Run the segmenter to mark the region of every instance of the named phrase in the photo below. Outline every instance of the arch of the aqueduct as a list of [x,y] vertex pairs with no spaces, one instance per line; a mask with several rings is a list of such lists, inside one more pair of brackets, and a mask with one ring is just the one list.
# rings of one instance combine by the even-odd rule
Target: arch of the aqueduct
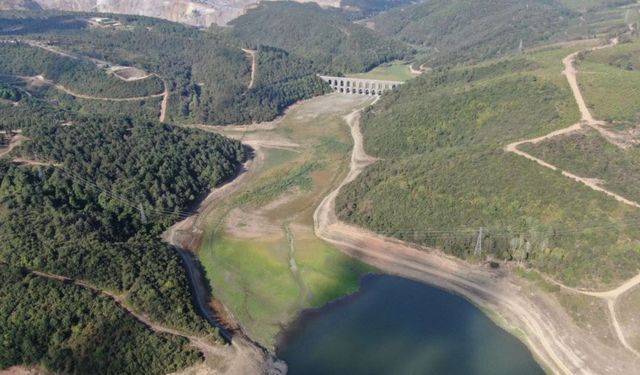
[[368,95],[380,95],[386,91],[391,90],[405,83],[401,81],[394,81],[376,80],[344,77],[324,76],[318,76],[323,80],[329,84],[335,91],[347,94]]

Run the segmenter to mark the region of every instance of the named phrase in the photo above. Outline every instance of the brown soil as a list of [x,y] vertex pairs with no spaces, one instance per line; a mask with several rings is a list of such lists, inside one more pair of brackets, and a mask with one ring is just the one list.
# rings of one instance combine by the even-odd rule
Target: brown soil
[[163,99],[161,103],[161,107],[159,119],[160,122],[165,122],[166,118],[166,115],[168,107],[168,102],[170,94],[169,86],[168,82],[164,79],[163,78],[164,91],[162,94]]
[[14,158],[12,161],[13,163],[21,165],[40,166],[49,167],[47,166],[60,167],[64,164],[51,161],[39,160],[28,159],[22,158]]
[[236,208],[230,212],[225,222],[225,232],[236,238],[243,239],[255,239],[259,238],[266,241],[276,240],[282,237],[282,227],[270,222],[271,221],[260,213],[259,210],[253,211],[247,211]]

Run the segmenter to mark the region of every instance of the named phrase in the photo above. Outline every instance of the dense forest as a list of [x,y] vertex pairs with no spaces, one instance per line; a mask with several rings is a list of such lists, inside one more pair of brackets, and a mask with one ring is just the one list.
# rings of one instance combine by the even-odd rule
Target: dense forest
[[109,298],[97,295],[83,288],[31,275],[25,270],[0,263],[0,331],[2,335],[0,342],[0,369],[19,364],[36,365],[59,373],[78,374],[152,374],[163,375],[191,365],[200,359],[200,353],[186,346],[187,340],[179,337],[155,334],[119,307]]
[[[134,16],[115,16],[123,27],[93,29],[77,21],[77,16],[65,15],[46,17],[28,14],[0,16],[0,33],[12,38],[28,38],[50,43],[63,51],[67,51],[84,58],[80,59],[68,58],[40,49],[9,45],[2,47],[4,65],[0,65],[0,75],[27,75],[44,74],[46,78],[74,89],[81,93],[90,93],[95,96],[118,97],[134,97],[162,93],[162,82],[157,77],[131,82],[125,82],[106,74],[86,59],[93,58],[119,65],[137,67],[166,79],[171,93],[166,121],[214,124],[250,123],[274,119],[289,104],[308,97],[325,93],[327,88],[316,76],[316,71],[304,59],[264,47],[264,56],[260,56],[260,68],[270,76],[258,78],[262,84],[249,89],[251,74],[251,59],[242,49],[246,44],[220,29],[202,30],[161,20]],[[108,103],[82,103],[83,113],[89,113],[96,108],[103,113],[112,113]],[[136,110],[148,118],[148,109]],[[70,105],[69,98],[62,98]]]
[[412,52],[398,41],[392,41],[363,26],[354,24],[337,12],[324,10],[315,4],[299,4],[292,2],[264,2],[244,15],[232,21],[231,34],[251,45],[266,45],[281,48],[308,60],[318,73],[334,73],[363,72],[383,63],[408,56]]
[[146,79],[126,82],[112,75],[108,75],[105,70],[97,67],[95,63],[75,58],[62,56],[42,49],[30,46],[24,43],[16,44],[0,44],[0,74],[14,76],[32,76],[41,75],[46,79],[59,83],[76,93],[99,97],[120,98],[147,96],[162,93],[163,89],[162,81],[156,77],[150,77]]
[[244,153],[239,143],[201,132],[136,122],[128,119],[99,119],[78,119],[79,125],[63,126],[38,124],[23,128],[23,133],[32,139],[18,151],[24,158],[62,162],[62,167],[33,170],[12,166],[3,171],[0,197],[12,220],[4,220],[0,230],[3,244],[0,248],[0,255],[6,263],[88,280],[104,288],[129,292],[129,298],[133,305],[168,324],[196,331],[204,329],[203,321],[197,318],[191,305],[187,282],[175,252],[157,239],[162,230],[183,216],[188,206],[209,187],[216,185],[233,174]]
[[415,0],[341,0],[341,6],[348,9],[356,9],[366,14],[375,13],[385,11],[403,5],[411,4]]
[[415,4],[390,10],[374,18],[375,29],[384,35],[427,49],[428,53],[425,62],[433,66],[458,62],[475,61],[517,51],[521,46],[527,48],[541,42],[549,40],[568,27],[569,19],[578,15],[555,0],[532,1],[524,0],[492,0],[488,1],[448,0],[429,0]]
[[[516,155],[504,152],[503,147],[510,142],[548,133],[576,122],[575,104],[567,89],[554,83],[538,60],[520,57],[475,68],[440,69],[406,84],[400,89],[382,97],[379,103],[364,112],[362,122],[367,153],[382,159],[365,170],[361,176],[343,189],[337,200],[336,211],[342,219],[394,237],[428,246],[435,246],[462,258],[485,257],[517,261],[532,265],[567,283],[575,285],[599,285],[633,276],[640,265],[640,257],[636,249],[640,236],[633,226],[623,224],[640,219],[639,214],[608,197]],[[482,227],[482,254],[473,254]],[[590,229],[606,225],[606,230]]]
[[[0,263],[13,278],[5,279],[0,297],[0,327],[10,335],[0,346],[0,368],[16,364],[34,364],[56,371],[72,373],[167,373],[193,363],[200,357],[197,353],[184,347],[184,340],[155,335],[106,297],[95,297],[91,291],[75,286],[46,280],[28,273],[32,270],[73,278],[122,296],[128,305],[161,324],[219,340],[216,332],[196,313],[182,261],[175,250],[160,240],[160,234],[169,226],[185,216],[188,209],[198,197],[234,174],[245,155],[242,145],[218,135],[151,122],[132,116],[85,115],[52,102],[24,95],[17,106],[2,107],[1,131],[20,129],[29,140],[8,155],[51,164],[39,166],[21,165],[0,160]],[[47,305],[56,306],[55,314],[39,316]],[[35,301],[16,303],[17,297],[32,295]],[[118,340],[127,341],[126,345],[115,345]]]

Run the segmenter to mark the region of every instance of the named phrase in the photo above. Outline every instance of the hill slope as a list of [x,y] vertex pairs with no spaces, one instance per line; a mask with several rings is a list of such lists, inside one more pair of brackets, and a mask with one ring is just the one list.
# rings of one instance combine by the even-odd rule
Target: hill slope
[[640,236],[630,223],[640,219],[638,211],[555,172],[502,149],[511,142],[535,137],[575,124],[578,120],[576,105],[566,83],[559,74],[561,69],[558,63],[568,52],[560,50],[551,50],[475,67],[436,71],[403,86],[397,91],[385,96],[362,116],[366,152],[381,159],[345,188],[337,200],[336,209],[342,219],[394,237],[428,246],[435,246],[460,257],[478,259],[474,251],[481,226],[483,256],[525,262],[568,284],[585,286],[608,285],[634,276],[640,266]]
[[554,0],[531,1],[525,0],[494,0],[486,1],[452,0],[427,0],[425,2],[391,10],[372,19],[376,30],[383,34],[417,46],[431,49],[428,64],[439,64],[470,60],[479,60],[519,49],[521,41],[524,47],[529,47],[539,42],[547,40],[568,25],[568,18],[574,17],[574,13],[561,4]]
[[368,70],[382,63],[404,57],[409,51],[400,43],[389,40],[362,26],[351,23],[336,12],[324,10],[314,4],[299,4],[284,2],[265,2],[232,22],[232,35],[252,45],[268,45],[284,49],[310,61],[316,69],[326,73],[341,72],[360,72]]
[[[118,97],[136,97],[143,93],[162,94],[153,83],[160,77],[167,85],[170,95],[166,117],[166,121],[215,124],[246,123],[266,121],[274,118],[293,102],[326,92],[327,89],[306,60],[266,47],[257,53],[258,68],[255,85],[250,85],[252,73],[252,60],[242,48],[242,44],[228,37],[225,31],[205,31],[165,21],[134,16],[116,16],[121,26],[106,28],[91,28],[75,15],[47,16],[41,17],[34,15],[29,17],[0,17],[0,36],[27,41],[18,45],[0,43],[0,55],[5,63],[0,65],[0,74],[13,76],[42,74],[57,84],[71,84],[78,90],[85,90],[81,86],[99,86],[104,89],[104,95],[118,93]],[[132,66],[158,76],[144,80],[127,82],[108,76],[102,71],[111,65]],[[95,103],[75,100],[72,104],[81,104],[88,113],[95,110]],[[39,48],[27,45],[32,38],[48,40]],[[159,103],[155,107],[159,112]]]

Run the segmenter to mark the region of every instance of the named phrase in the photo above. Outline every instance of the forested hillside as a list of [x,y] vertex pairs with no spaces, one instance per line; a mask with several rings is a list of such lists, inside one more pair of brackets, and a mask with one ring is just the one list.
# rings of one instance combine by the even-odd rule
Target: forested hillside
[[428,48],[428,57],[425,61],[431,65],[447,64],[464,61],[478,61],[482,59],[517,51],[520,46],[529,47],[541,42],[549,40],[565,29],[569,24],[569,20],[577,15],[555,0],[530,1],[526,0],[500,0],[480,1],[458,0],[428,0],[414,5],[393,9],[374,18],[374,28],[382,34],[424,48]]
[[139,373],[163,375],[190,365],[200,359],[200,355],[193,349],[186,347],[187,339],[167,335],[156,335],[120,308],[109,298],[100,296],[80,287],[29,275],[26,271],[0,263],[0,330],[3,334],[0,344],[0,370],[17,364],[36,365],[57,373],[80,374],[110,374],[114,375]]
[[359,19],[370,17],[378,13],[386,11],[393,8],[414,3],[414,0],[341,0],[341,8],[344,9],[344,13],[348,18]]
[[80,94],[113,98],[142,97],[162,93],[163,85],[161,80],[153,76],[146,79],[127,82],[108,74],[104,69],[98,68],[93,62],[63,56],[38,48],[23,43],[15,44],[0,44],[0,71],[1,75],[18,76],[34,76],[41,75],[46,79],[56,82]]
[[[257,74],[260,84],[248,88],[251,78],[251,59],[241,48],[244,44],[230,37],[222,30],[205,31],[164,21],[132,16],[117,16],[118,21],[124,25],[117,28],[90,28],[75,15],[42,17],[20,15],[0,18],[0,35],[4,34],[6,38],[26,38],[37,39],[78,56],[96,58],[114,64],[138,67],[165,80],[171,93],[166,121],[214,124],[249,123],[274,119],[288,105],[298,100],[324,93],[326,89],[307,62],[286,53],[274,53],[272,49],[265,49],[264,55],[260,57],[260,67],[266,75]],[[161,82],[155,77],[133,82],[115,82],[117,78],[109,77],[85,59],[66,58],[51,52],[6,44],[2,48],[4,65],[0,66],[0,74],[16,75],[20,73],[31,75],[42,74],[53,81],[86,92],[104,96],[135,97],[147,93],[163,93]],[[113,113],[111,108],[96,108],[94,103],[82,103],[87,114],[95,110]],[[109,103],[99,103],[103,107],[108,107]]]
[[633,0],[557,0],[569,8],[577,10],[582,12],[586,12],[591,10],[610,7],[621,6],[637,3],[637,1]]
[[3,95],[18,101],[17,105],[1,106],[0,128],[6,140],[5,132],[20,129],[24,142],[7,156],[15,161],[0,160],[0,262],[7,277],[0,291],[0,327],[7,337],[0,345],[0,368],[18,364],[39,365],[56,372],[105,374],[144,373],[165,374],[192,364],[201,356],[185,346],[186,340],[154,334],[106,296],[95,296],[93,290],[42,278],[29,272],[36,271],[71,278],[121,297],[126,304],[159,324],[219,340],[216,332],[196,312],[182,261],[175,250],[160,240],[160,234],[170,225],[181,219],[197,198],[235,173],[246,154],[241,144],[218,135],[145,121],[132,113],[122,116],[84,115],[55,101],[42,100],[10,87],[2,89]]
[[265,2],[232,22],[232,35],[252,45],[268,45],[284,49],[308,60],[319,73],[339,73],[367,71],[382,63],[408,56],[410,52],[401,42],[389,40],[369,29],[349,22],[337,12],[325,10],[314,4],[300,4],[285,2]]
[[[559,61],[566,53],[551,50],[471,68],[441,69],[412,81],[391,94],[383,96],[379,103],[365,111],[362,120],[366,152],[381,159],[345,188],[337,200],[337,213],[342,219],[403,240],[440,248],[462,258],[493,258],[511,260],[531,265],[571,285],[602,285],[632,277],[640,265],[640,257],[637,252],[640,236],[630,223],[640,219],[637,211],[561,175],[503,149],[510,142],[534,137],[574,124],[578,119],[575,103],[560,75]],[[480,229],[482,228],[482,254],[474,253]]]

